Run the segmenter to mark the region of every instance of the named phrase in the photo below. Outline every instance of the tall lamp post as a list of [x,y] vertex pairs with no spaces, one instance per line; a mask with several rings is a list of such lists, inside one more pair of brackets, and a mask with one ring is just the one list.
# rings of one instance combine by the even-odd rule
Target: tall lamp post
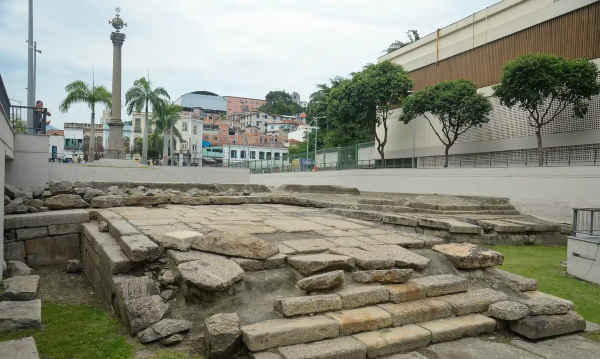
[[[412,133],[413,131],[412,138],[412,153],[411,168],[416,168],[415,163],[416,159],[415,148],[415,124],[416,118],[412,120]],[[413,95],[414,93],[414,91],[408,91],[409,96]]]
[[[317,147],[318,129],[318,119],[325,118],[327,118],[327,116],[319,116],[321,117],[316,117],[312,119],[308,125],[310,126],[313,123],[311,122],[315,122],[315,140],[314,157],[313,162],[314,160],[314,164],[316,164]],[[308,141],[307,143],[307,161],[308,159]]]

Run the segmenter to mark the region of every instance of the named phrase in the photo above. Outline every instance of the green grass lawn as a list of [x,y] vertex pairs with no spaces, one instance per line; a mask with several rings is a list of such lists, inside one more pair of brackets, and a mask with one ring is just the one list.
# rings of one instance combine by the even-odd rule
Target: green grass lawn
[[567,246],[494,246],[489,249],[503,253],[505,257],[504,263],[500,268],[509,272],[538,280],[538,290],[573,301],[575,305],[575,311],[582,315],[588,321],[600,323],[600,286],[566,276],[566,268],[560,266],[561,261],[567,261]]

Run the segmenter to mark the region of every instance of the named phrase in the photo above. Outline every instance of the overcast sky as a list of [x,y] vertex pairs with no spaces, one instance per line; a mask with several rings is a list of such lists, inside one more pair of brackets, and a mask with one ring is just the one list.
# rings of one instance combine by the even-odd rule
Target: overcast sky
[[[89,122],[90,112],[85,105],[76,105],[66,114],[59,113],[58,106],[65,96],[64,87],[71,81],[82,80],[91,84],[93,67],[96,82],[111,90],[112,66],[112,44],[109,38],[112,28],[107,21],[115,16],[114,7],[120,5],[122,18],[129,24],[123,31],[127,36],[123,48],[122,96],[135,80],[146,75],[149,70],[153,85],[165,87],[173,100],[188,92],[200,90],[212,91],[218,94],[262,99],[271,90],[297,91],[305,101],[318,85],[338,75],[346,76],[368,63],[374,63],[392,41],[406,39],[405,31],[415,28],[424,36],[497,2],[497,0],[255,0],[120,0],[118,4],[103,0],[34,0],[34,39],[43,53],[38,55],[36,99],[42,99],[52,113],[52,125],[61,129],[65,122]],[[0,71],[10,98],[26,102],[27,96],[27,61],[28,11],[27,0],[0,0]]]

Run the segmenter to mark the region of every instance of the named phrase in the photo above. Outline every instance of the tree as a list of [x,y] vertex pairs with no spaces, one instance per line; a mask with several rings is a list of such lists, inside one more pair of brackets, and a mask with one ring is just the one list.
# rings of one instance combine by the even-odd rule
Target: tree
[[14,133],[26,133],[26,129],[27,125],[26,121],[22,120],[21,117],[16,117],[14,123],[14,129],[13,127]]
[[[408,94],[413,85],[413,82],[402,67],[389,61],[385,61],[380,63],[367,65],[363,71],[354,74],[353,78],[341,80],[339,86],[331,90],[328,106],[328,116],[337,122],[359,124],[367,127],[375,138],[377,150],[382,160],[385,160],[384,149],[387,142],[388,130],[387,121],[395,109],[399,107]],[[383,135],[378,134],[377,129],[383,126]]]
[[90,86],[81,80],[77,80],[67,85],[65,89],[67,96],[59,106],[59,110],[65,114],[74,104],[81,103],[86,104],[91,110],[91,122],[90,139],[88,161],[93,163],[95,156],[95,107],[97,103],[106,105],[109,110],[112,106],[112,94],[103,86],[98,86],[94,85]]
[[163,166],[167,165],[169,139],[171,138],[171,154],[173,154],[173,149],[174,149],[172,137],[177,137],[180,141],[184,140],[175,125],[180,118],[180,117],[183,110],[181,106],[174,104],[163,102],[154,109],[153,124],[155,127],[154,133],[159,133],[163,135]]
[[304,111],[303,107],[293,101],[292,96],[288,93],[284,91],[271,91],[265,96],[266,104],[260,107],[258,111],[264,112],[272,114],[285,115],[293,115],[298,114]]
[[388,49],[381,51],[388,54],[394,51],[404,47],[417,41],[421,38],[420,37],[417,30],[410,30],[406,33],[409,40],[410,41],[404,42],[397,40],[392,43],[388,48]]
[[124,149],[126,152],[129,151],[130,145],[130,138],[126,136],[123,138],[124,144]]
[[127,114],[130,115],[135,111],[140,113],[144,107],[145,109],[145,124],[143,132],[142,163],[147,165],[148,151],[148,133],[149,121],[148,119],[149,105],[151,105],[154,111],[161,102],[171,98],[164,88],[160,87],[153,89],[151,88],[152,82],[142,77],[134,82],[134,86],[127,91],[125,96],[127,109]]
[[543,167],[543,152],[541,132],[542,127],[552,122],[568,108],[573,108],[575,117],[583,118],[587,112],[591,97],[600,94],[600,85],[596,80],[598,73],[598,66],[586,59],[570,60],[558,56],[540,53],[523,55],[505,64],[500,82],[493,87],[495,96],[499,99],[500,103],[510,108],[517,107],[527,112],[529,126],[535,128],[537,143],[539,165]]
[[[482,94],[477,93],[477,88],[473,83],[467,80],[462,79],[457,81],[446,81],[430,86],[408,98],[403,103],[401,119],[405,124],[420,116],[425,117],[435,133],[445,147],[445,160],[444,167],[448,167],[448,157],[449,150],[460,136],[473,126],[479,126],[490,121],[488,115],[492,108],[491,101]],[[443,127],[438,131],[432,122],[432,116],[437,118]]]

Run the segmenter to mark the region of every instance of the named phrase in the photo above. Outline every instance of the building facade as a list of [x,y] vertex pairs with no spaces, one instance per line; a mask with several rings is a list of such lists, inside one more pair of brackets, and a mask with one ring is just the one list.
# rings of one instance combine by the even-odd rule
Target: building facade
[[183,111],[188,111],[192,112],[194,109],[198,109],[207,114],[226,114],[227,110],[227,100],[215,93],[207,91],[194,91],[181,96],[173,102],[183,107]]
[[262,99],[256,99],[246,98],[231,96],[225,96],[227,103],[227,118],[234,113],[245,112],[256,112],[262,106],[266,104],[266,100]]
[[[451,149],[449,154],[470,154],[486,152],[532,149],[537,147],[534,129],[528,125],[526,112],[516,109],[509,109],[501,105],[493,95],[492,85],[499,83],[504,64],[522,54],[539,52],[553,54],[572,59],[586,58],[600,65],[600,3],[596,0],[504,0],[423,38],[405,47],[380,57],[379,61],[389,60],[403,66],[415,83],[413,90],[417,91],[445,80],[468,79],[477,85],[478,91],[489,97],[494,106],[488,123],[479,128],[472,128],[462,135]],[[388,142],[385,148],[386,159],[411,159],[414,143],[416,157],[443,155],[442,145],[425,118],[417,118],[414,123],[415,129],[413,138],[413,123],[405,124],[398,120],[402,110],[396,110],[388,122]],[[575,118],[572,111],[566,111],[558,118],[542,129],[544,147],[581,146],[600,143],[600,98],[596,97],[591,101],[588,113],[584,119]],[[432,122],[437,129],[441,127],[438,122]]]
[[186,158],[186,161],[191,161],[191,163],[201,163],[202,153],[203,127],[203,121],[194,114],[193,113],[184,111],[181,116],[180,120],[175,125],[182,137],[184,141],[176,141],[175,151]]

